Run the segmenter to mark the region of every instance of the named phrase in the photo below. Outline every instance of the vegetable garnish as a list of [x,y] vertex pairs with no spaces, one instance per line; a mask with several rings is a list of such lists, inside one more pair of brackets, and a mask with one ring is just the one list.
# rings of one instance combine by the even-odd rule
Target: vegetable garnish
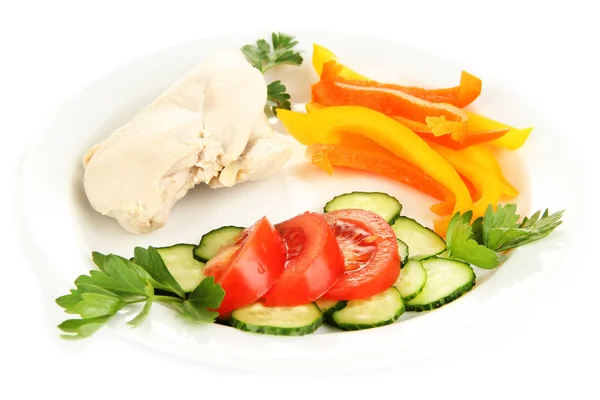
[[365,136],[396,155],[417,167],[451,191],[454,196],[454,205],[452,213],[459,211],[464,212],[472,208],[472,199],[468,189],[456,170],[441,156],[429,147],[426,142],[405,126],[393,119],[381,113],[365,107],[353,106],[332,106],[308,113],[303,113],[286,110],[279,110],[278,117],[287,131],[301,143],[308,146],[314,144],[339,144],[343,133],[351,132]]
[[[465,110],[468,118],[467,132],[490,131],[496,131],[505,129],[509,129],[508,133],[501,137],[492,141],[493,145],[511,150],[517,149],[521,147],[529,136],[533,128],[518,129],[477,114],[470,111]],[[324,65],[328,62],[338,60],[337,56],[330,50],[317,44],[314,44],[312,62],[315,71],[320,77]],[[341,71],[338,75],[343,78],[351,80],[370,80],[369,78],[359,74],[344,64]]]
[[500,263],[499,253],[539,240],[547,236],[563,222],[559,220],[564,212],[563,210],[550,214],[547,208],[540,218],[541,210],[519,222],[520,217],[516,212],[517,207],[516,204],[498,205],[496,211],[489,205],[484,216],[476,219],[471,223],[473,212],[469,211],[463,214],[456,213],[449,223],[446,236],[449,257],[458,259],[486,269],[496,268]]
[[451,192],[433,178],[426,174],[419,168],[401,158],[364,136],[352,134],[345,134],[339,144],[332,145],[314,144],[307,148],[311,162],[331,174],[334,166],[351,168],[374,173],[396,180],[441,201],[453,202],[453,198]]
[[[81,275],[75,280],[76,289],[71,289],[70,294],[56,298],[56,303],[69,314],[78,314],[82,319],[69,319],[57,326],[66,334],[60,335],[66,339],[78,339],[91,336],[122,309],[136,303],[145,302],[141,312],[127,323],[135,327],[143,322],[150,310],[153,303],[157,301],[196,322],[213,322],[219,314],[210,310],[218,307],[223,299],[225,293],[212,277],[204,279],[190,294],[184,293],[180,286],[167,269],[161,257],[153,246],[146,249],[137,247],[133,261],[113,254],[105,255],[95,252],[91,255],[99,270],[91,270],[89,275]],[[156,294],[156,290],[160,290],[161,294]]]
[[[286,64],[295,65],[301,65],[304,59],[299,52],[293,49],[298,43],[294,36],[289,35],[282,33],[272,33],[271,38],[272,46],[264,39],[257,40],[256,44],[250,44],[244,45],[241,49],[247,60],[264,74],[268,70],[274,66]],[[276,108],[290,109],[291,105],[289,101],[290,95],[286,93],[286,87],[279,81],[273,81],[267,87],[267,92],[268,96],[267,105],[275,112]]]
[[448,251],[448,257],[461,260],[485,269],[493,269],[499,265],[499,261],[496,252],[478,243],[475,239],[475,235],[473,231],[473,227],[469,224],[472,217],[472,211],[468,211],[464,214],[456,213],[449,223],[446,235],[446,240]]
[[329,106],[340,106],[347,105],[367,107],[380,112],[391,117],[398,116],[404,117],[427,125],[435,136],[450,134],[452,139],[459,142],[463,140],[467,127],[467,115],[464,110],[450,104],[442,103],[436,103],[413,96],[399,89],[397,85],[388,85],[373,81],[343,79],[339,74],[344,66],[334,61],[330,61],[324,65],[320,80],[312,86],[312,101]]
[[[393,118],[415,132],[420,137],[429,141],[440,144],[446,147],[456,150],[462,150],[477,145],[489,143],[500,139],[511,131],[510,127],[495,129],[476,131],[472,129],[471,125],[467,125],[467,131],[462,142],[455,141],[448,135],[437,136],[432,133],[430,128],[426,124],[399,116],[393,116]],[[313,101],[310,101],[305,104],[306,111],[311,112],[328,107],[326,105],[320,104]]]

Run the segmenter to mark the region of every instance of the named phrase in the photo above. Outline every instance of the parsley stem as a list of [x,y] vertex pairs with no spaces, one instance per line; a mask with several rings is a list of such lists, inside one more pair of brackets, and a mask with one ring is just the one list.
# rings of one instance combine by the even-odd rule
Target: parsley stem
[[159,295],[155,295],[154,298],[154,300],[159,301],[166,301],[182,303],[184,301],[180,298],[176,297]]
[[142,298],[134,300],[126,301],[126,304],[133,304],[143,302],[147,300],[147,298],[143,297],[145,298]]

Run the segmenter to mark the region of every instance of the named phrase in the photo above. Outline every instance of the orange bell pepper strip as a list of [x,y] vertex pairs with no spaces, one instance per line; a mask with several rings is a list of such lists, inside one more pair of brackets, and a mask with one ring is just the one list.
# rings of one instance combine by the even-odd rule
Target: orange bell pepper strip
[[505,135],[491,142],[493,145],[511,150],[516,150],[522,146],[529,136],[533,129],[532,127],[521,129],[515,128],[474,113],[469,111],[466,111],[469,123],[469,129],[476,130],[486,130],[509,129],[509,132]]
[[[516,150],[522,146],[529,136],[533,128],[518,129],[469,111],[465,111],[468,117],[468,131],[474,132],[477,131],[491,131],[509,129],[509,132],[500,138],[493,140],[492,145],[504,148],[510,150]],[[318,75],[321,76],[323,65],[330,61],[335,61],[338,59],[334,53],[322,46],[315,44],[314,47],[312,61],[313,66]],[[342,70],[339,74],[340,77],[352,80],[364,80],[368,82],[369,78],[359,74],[344,65]]]
[[312,101],[329,106],[343,106],[347,105],[367,107],[392,117],[399,116],[427,124],[435,136],[444,135],[450,133],[452,139],[459,142],[463,140],[467,127],[467,116],[464,110],[448,104],[431,102],[417,98],[387,85],[372,81],[350,80],[338,76],[344,66],[334,61],[330,61],[323,66],[321,80],[312,86]]
[[339,144],[314,144],[308,147],[307,151],[313,164],[317,165],[330,174],[333,174],[333,166],[350,168],[370,172],[396,180],[436,199],[453,203],[454,198],[451,192],[442,185],[414,165],[395,155],[366,137],[350,133],[343,135]]
[[482,80],[465,71],[462,71],[459,86],[449,88],[435,89],[426,89],[418,87],[394,85],[386,85],[383,87],[393,87],[406,93],[424,100],[432,102],[452,104],[457,107],[462,108],[467,106],[477,99],[481,93],[482,85]]
[[[331,145],[316,144],[308,146],[307,153],[312,163],[318,166],[331,175],[333,174],[333,167],[342,167],[360,170],[372,173],[392,179],[411,187],[442,202],[432,206],[430,210],[439,215],[449,215],[452,211],[454,204],[454,198],[451,192],[420,169],[382,147],[373,141],[363,136],[350,133],[344,134],[339,144]],[[477,193],[473,184],[461,176],[473,200],[477,201]]]
[[[481,94],[482,82],[479,78],[465,71],[462,71],[459,86],[449,88],[433,89],[427,89],[413,86],[387,85],[382,86],[402,91],[415,97],[432,102],[451,104],[460,108],[465,107],[473,102]],[[328,49],[317,44],[313,44],[313,52],[312,61],[313,67],[318,76],[321,76],[324,65],[330,61],[335,61],[338,59],[336,55]],[[352,80],[370,80],[344,65],[338,74],[341,78]]]
[[338,144],[341,140],[342,134],[350,132],[367,137],[394,154],[415,166],[447,188],[454,195],[454,205],[453,212],[459,211],[464,212],[472,208],[472,201],[469,191],[457,172],[446,160],[433,150],[416,134],[397,121],[379,112],[364,107],[350,106],[334,106],[308,113],[301,113],[288,110],[277,109],[278,118],[283,124],[287,132],[303,144],[307,146],[315,144]]
[[[455,150],[461,150],[476,145],[489,142],[499,138],[503,136],[510,131],[510,128],[496,130],[472,132],[470,125],[468,125],[467,132],[463,142],[458,142],[451,139],[448,135],[436,136],[432,134],[428,126],[425,124],[402,117],[394,116],[395,119],[410,129],[422,138],[445,146]],[[305,104],[308,113],[327,106],[311,101]]]
[[[448,135],[436,136],[432,132],[416,129],[411,129],[422,138],[449,148],[455,150],[460,150],[469,148],[478,145],[491,142],[500,138],[507,134],[511,129],[505,129],[485,131],[471,132],[469,128],[462,142],[458,142],[454,140]],[[396,116],[395,119],[399,119]]]

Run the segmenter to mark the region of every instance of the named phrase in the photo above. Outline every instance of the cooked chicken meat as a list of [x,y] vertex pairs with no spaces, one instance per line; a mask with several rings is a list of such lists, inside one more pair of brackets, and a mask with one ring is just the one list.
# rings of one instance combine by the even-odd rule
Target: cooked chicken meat
[[114,218],[126,230],[133,233],[146,233],[164,226],[174,204],[197,184],[204,183],[214,187],[228,187],[245,181],[262,179],[279,170],[291,156],[291,149],[276,137],[264,114],[267,93],[264,79],[261,73],[247,62],[240,51],[230,51],[217,54],[199,65],[170,87],[158,98],[106,139],[92,147],[83,157],[85,192],[93,208],[102,214]]

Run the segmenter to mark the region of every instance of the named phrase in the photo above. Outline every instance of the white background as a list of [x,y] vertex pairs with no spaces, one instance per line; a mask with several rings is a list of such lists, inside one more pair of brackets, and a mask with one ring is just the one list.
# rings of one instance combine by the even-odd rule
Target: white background
[[[597,168],[600,109],[598,23],[589,1],[550,2],[518,1],[355,1],[337,2],[313,1],[187,1],[101,1],[3,1],[0,10],[0,126],[2,174],[3,229],[1,262],[0,399],[20,399],[36,394],[83,398],[171,397],[204,398],[214,395],[248,398],[318,398],[335,395],[341,398],[373,398],[381,393],[394,398],[490,398],[559,395],[583,399],[600,398],[597,382],[598,368],[598,256],[592,256],[597,225]],[[191,365],[152,353],[99,332],[94,339],[76,343],[59,341],[57,331],[43,320],[42,305],[54,301],[39,294],[40,282],[26,263],[15,244],[12,207],[15,178],[21,151],[31,135],[58,107],[99,76],[152,51],[204,36],[240,30],[284,30],[295,28],[318,28],[392,38],[452,58],[471,71],[491,71],[503,80],[510,79],[526,98],[555,117],[568,136],[581,145],[577,157],[568,157],[586,165],[590,195],[581,199],[588,227],[566,257],[562,272],[540,291],[536,302],[523,304],[472,335],[469,345],[414,366],[409,370],[374,371],[372,375],[320,377],[246,375]]]

